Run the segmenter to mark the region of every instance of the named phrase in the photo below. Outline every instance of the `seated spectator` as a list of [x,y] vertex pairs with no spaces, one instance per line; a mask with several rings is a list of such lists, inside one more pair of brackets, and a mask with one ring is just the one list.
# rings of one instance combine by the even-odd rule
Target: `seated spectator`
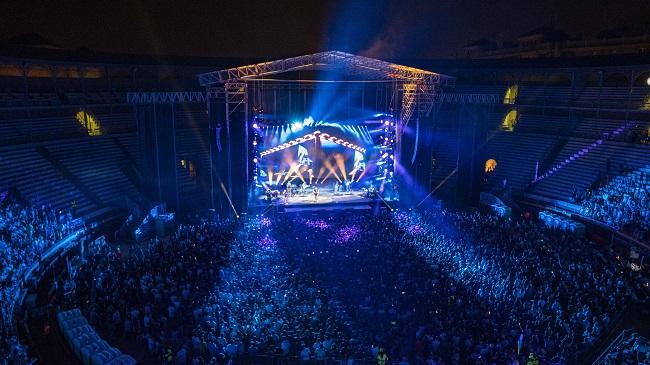
[[650,230],[650,173],[644,170],[638,170],[615,178],[592,193],[590,197],[583,201],[581,210],[583,214],[617,228],[622,228],[632,234],[638,239],[648,242]]

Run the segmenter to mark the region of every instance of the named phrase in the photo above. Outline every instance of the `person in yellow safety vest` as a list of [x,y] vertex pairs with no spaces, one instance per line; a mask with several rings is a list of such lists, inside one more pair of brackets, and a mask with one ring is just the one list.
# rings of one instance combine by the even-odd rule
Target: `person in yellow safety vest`
[[383,348],[380,348],[378,353],[377,355],[377,359],[378,365],[386,365],[388,361],[388,357],[386,353]]
[[539,360],[535,355],[535,354],[531,352],[529,355],[527,360],[526,365],[539,365]]

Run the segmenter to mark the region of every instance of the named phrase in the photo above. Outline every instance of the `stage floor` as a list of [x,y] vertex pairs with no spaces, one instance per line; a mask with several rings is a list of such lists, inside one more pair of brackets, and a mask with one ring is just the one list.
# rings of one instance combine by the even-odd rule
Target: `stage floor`
[[331,191],[321,191],[316,201],[313,194],[297,195],[285,198],[284,196],[275,198],[269,203],[265,196],[260,197],[256,202],[256,205],[261,206],[266,206],[273,205],[279,207],[304,206],[320,206],[343,205],[364,204],[368,204],[381,198],[370,198],[366,197],[364,192],[360,191],[355,191],[348,193],[343,193],[335,194]]
[[371,198],[366,197],[364,191],[355,191],[348,193],[343,193],[335,194],[331,191],[321,191],[316,201],[312,192],[303,196],[298,195],[286,198],[282,197],[275,198],[269,203],[266,197],[260,197],[252,207],[254,211],[261,209],[265,212],[270,207],[274,207],[284,212],[316,211],[325,210],[323,211],[340,210],[360,210],[372,209],[373,204],[382,203],[381,197]]
[[274,201],[273,204],[280,205],[306,205],[333,204],[364,203],[368,203],[374,200],[363,196],[359,193],[335,194],[330,192],[323,192],[325,193],[320,193],[317,200],[314,199],[314,195],[310,194],[305,196],[295,196],[286,198],[282,197]]

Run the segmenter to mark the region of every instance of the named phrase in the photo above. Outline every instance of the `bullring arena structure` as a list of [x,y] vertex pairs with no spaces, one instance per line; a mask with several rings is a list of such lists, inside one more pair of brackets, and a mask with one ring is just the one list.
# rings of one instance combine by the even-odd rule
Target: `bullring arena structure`
[[333,50],[280,59],[248,60],[213,58],[98,55],[31,48],[0,55],[0,199],[1,347],[5,363],[82,364],[189,363],[346,363],[515,364],[648,363],[650,343],[648,252],[650,248],[650,60],[635,56],[483,59],[465,58],[407,62],[384,60]]

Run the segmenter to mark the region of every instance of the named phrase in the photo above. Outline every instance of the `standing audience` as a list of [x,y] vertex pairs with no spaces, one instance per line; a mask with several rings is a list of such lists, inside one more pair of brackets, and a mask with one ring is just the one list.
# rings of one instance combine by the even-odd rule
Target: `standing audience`
[[9,363],[29,363],[25,346],[21,345],[13,333],[12,323],[14,308],[22,289],[23,278],[28,269],[40,261],[41,256],[53,245],[72,232],[71,223],[71,215],[56,211],[49,206],[44,205],[36,207],[23,202],[9,194],[0,203],[0,308],[2,316],[0,332],[0,352],[9,355],[0,357],[0,364]]

